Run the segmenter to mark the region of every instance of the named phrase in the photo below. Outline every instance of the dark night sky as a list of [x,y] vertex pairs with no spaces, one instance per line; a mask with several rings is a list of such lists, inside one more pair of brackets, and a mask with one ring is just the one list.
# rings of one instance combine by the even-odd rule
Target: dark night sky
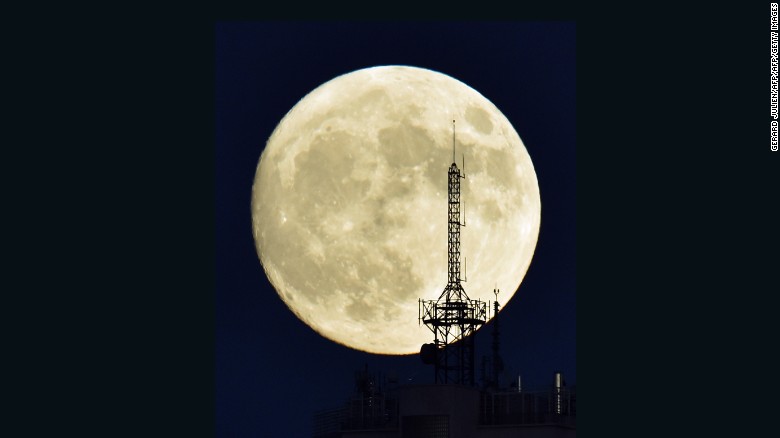
[[[338,406],[353,390],[353,372],[367,364],[374,371],[396,373],[402,382],[431,382],[433,370],[414,356],[379,356],[352,350],[321,337],[294,316],[280,300],[266,278],[256,254],[251,231],[250,196],[255,169],[265,143],[280,119],[308,92],[336,76],[370,66],[396,64],[416,66],[442,72],[469,85],[494,103],[516,128],[533,161],[541,189],[542,221],[537,249],[526,277],[512,301],[501,312],[502,355],[510,375],[522,374],[524,388],[542,388],[550,383],[553,371],[562,370],[569,385],[576,383],[575,252],[575,25],[571,23],[342,23],[263,23],[219,23],[216,28],[216,424],[218,437],[280,436],[303,437],[311,436],[311,417],[316,410]],[[491,324],[479,332],[477,358],[489,352]]]

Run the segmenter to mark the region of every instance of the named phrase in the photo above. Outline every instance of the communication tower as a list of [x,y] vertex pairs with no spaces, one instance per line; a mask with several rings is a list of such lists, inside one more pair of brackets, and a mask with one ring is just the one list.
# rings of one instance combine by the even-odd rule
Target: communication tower
[[461,284],[460,271],[460,228],[466,224],[461,219],[460,179],[465,178],[455,162],[455,123],[453,119],[453,161],[448,171],[448,282],[438,300],[418,300],[418,321],[425,324],[434,334],[434,342],[423,345],[420,352],[423,362],[435,365],[435,383],[453,383],[467,385],[474,385],[474,334],[487,320],[487,307],[484,301],[470,299]]

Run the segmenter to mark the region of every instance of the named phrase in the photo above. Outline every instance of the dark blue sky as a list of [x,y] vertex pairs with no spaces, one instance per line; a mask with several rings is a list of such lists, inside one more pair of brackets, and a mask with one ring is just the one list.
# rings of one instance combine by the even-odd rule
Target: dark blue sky
[[[575,25],[571,23],[316,23],[219,23],[216,27],[216,326],[216,423],[217,437],[279,436],[308,437],[311,433],[311,417],[315,410],[338,406],[353,390],[353,372],[367,364],[375,371],[397,373],[402,382],[430,382],[434,370],[422,364],[417,356],[379,356],[348,349],[319,336],[289,311],[267,281],[256,254],[251,231],[250,195],[254,174],[264,144],[281,118],[308,92],[338,75],[369,66],[395,64],[410,65],[439,71],[466,83],[494,103],[511,122],[523,140],[535,165],[541,193],[542,220],[538,245],[526,278],[512,301],[501,312],[502,353],[508,374],[522,374],[525,388],[548,386],[554,370],[562,370],[569,385],[576,383],[575,142]],[[489,353],[490,324],[477,335],[478,356]]]

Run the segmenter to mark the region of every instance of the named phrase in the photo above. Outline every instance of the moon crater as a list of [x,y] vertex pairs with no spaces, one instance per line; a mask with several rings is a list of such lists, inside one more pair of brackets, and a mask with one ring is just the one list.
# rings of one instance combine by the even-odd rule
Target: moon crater
[[488,134],[492,133],[493,125],[487,112],[479,107],[471,106],[465,111],[465,119],[476,129],[483,134]]

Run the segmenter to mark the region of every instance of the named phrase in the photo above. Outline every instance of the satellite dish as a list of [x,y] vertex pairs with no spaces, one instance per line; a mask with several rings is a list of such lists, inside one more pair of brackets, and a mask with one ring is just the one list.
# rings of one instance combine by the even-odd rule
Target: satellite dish
[[420,352],[420,356],[423,363],[428,365],[435,364],[437,352],[438,349],[435,343],[428,343],[422,345]]

